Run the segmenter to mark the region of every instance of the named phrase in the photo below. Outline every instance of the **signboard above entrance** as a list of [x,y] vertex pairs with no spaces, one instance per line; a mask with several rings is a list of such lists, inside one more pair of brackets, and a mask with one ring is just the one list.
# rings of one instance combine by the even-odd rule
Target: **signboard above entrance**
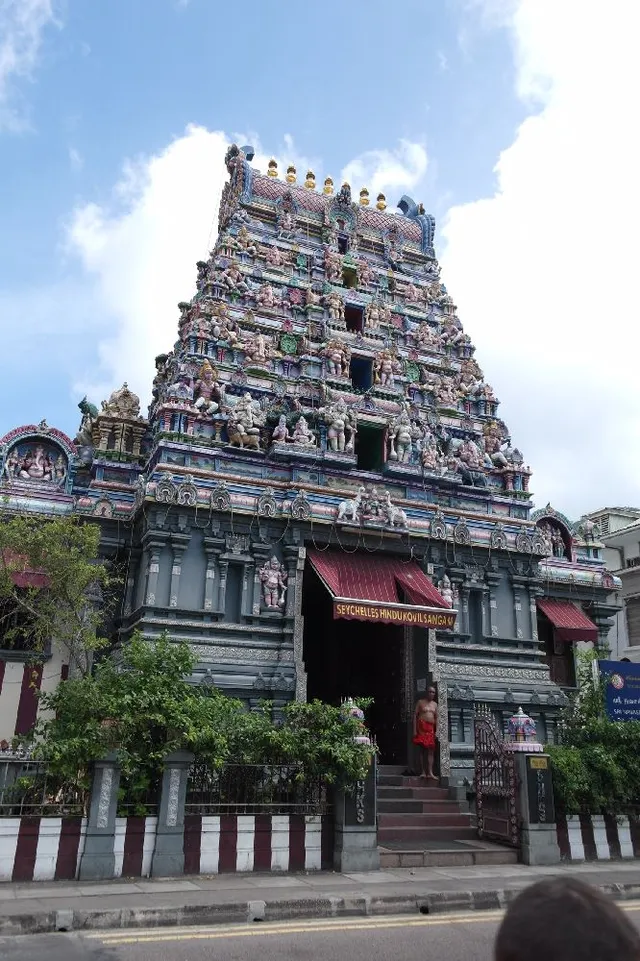
[[453,630],[458,612],[450,609],[430,608],[399,604],[378,603],[367,600],[347,599],[333,597],[333,619],[342,619],[368,621],[397,625],[404,625],[443,630]]

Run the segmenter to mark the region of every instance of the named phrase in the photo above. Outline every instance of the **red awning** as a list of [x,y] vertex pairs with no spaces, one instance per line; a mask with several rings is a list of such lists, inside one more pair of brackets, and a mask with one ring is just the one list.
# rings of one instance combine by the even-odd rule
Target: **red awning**
[[47,587],[50,582],[48,575],[44,572],[30,569],[26,558],[6,551],[2,556],[2,563],[15,586],[23,589],[30,588],[38,588]]
[[537,605],[539,609],[552,623],[559,639],[572,642],[585,641],[597,642],[598,630],[596,626],[590,619],[577,605],[570,601],[547,598],[537,599]]
[[[309,550],[308,556],[312,566],[334,598],[347,603],[338,604],[334,602],[334,617],[353,617],[360,620],[375,620],[452,628],[455,621],[455,615],[438,618],[433,624],[429,620],[405,616],[408,611],[427,611],[451,610],[449,605],[414,561],[405,561],[388,557],[374,557],[367,554]],[[359,605],[349,604],[358,600]]]

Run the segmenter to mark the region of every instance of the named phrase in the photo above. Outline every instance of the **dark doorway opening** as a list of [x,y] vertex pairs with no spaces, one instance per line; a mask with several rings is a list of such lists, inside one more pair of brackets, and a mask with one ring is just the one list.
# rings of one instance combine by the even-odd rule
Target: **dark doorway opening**
[[374,697],[374,703],[367,711],[367,723],[378,744],[381,763],[407,765],[407,723],[403,719],[403,704],[404,648],[402,627],[358,621],[334,620],[331,596],[311,566],[307,564],[303,582],[304,658],[307,675],[307,696],[309,700],[316,698],[338,706],[345,697]]
[[372,361],[366,358],[358,357],[352,357],[350,363],[350,377],[354,387],[363,392],[368,390],[372,387],[373,378]]
[[384,461],[384,428],[373,425],[361,425],[356,436],[355,452],[357,459],[357,467],[361,470],[381,472]]
[[574,645],[557,637],[556,631],[550,621],[544,615],[537,618],[539,642],[544,650],[545,661],[549,665],[551,681],[563,687],[576,687]]
[[345,307],[345,321],[347,330],[357,333],[363,331],[364,317],[363,309],[364,308],[347,304]]
[[338,249],[339,253],[343,255],[347,254],[349,245],[348,237],[344,235],[340,235],[338,238]]
[[358,282],[357,272],[355,267],[347,266],[343,266],[343,285],[348,288],[353,289],[357,288]]

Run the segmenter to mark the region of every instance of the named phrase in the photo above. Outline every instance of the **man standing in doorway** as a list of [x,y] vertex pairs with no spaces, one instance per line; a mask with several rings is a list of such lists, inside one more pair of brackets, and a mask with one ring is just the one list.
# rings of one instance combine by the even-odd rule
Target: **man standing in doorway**
[[413,722],[413,743],[420,748],[422,772],[420,776],[426,779],[437,780],[433,769],[436,744],[436,733],[438,709],[436,698],[436,691],[434,687],[428,687],[426,697],[419,699],[416,705]]

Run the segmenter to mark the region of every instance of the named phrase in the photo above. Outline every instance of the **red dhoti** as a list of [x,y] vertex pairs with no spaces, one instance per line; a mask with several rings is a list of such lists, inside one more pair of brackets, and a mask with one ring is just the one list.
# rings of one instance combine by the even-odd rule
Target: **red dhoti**
[[426,720],[419,718],[417,722],[417,732],[413,739],[413,743],[428,750],[434,749],[436,745],[435,724]]

